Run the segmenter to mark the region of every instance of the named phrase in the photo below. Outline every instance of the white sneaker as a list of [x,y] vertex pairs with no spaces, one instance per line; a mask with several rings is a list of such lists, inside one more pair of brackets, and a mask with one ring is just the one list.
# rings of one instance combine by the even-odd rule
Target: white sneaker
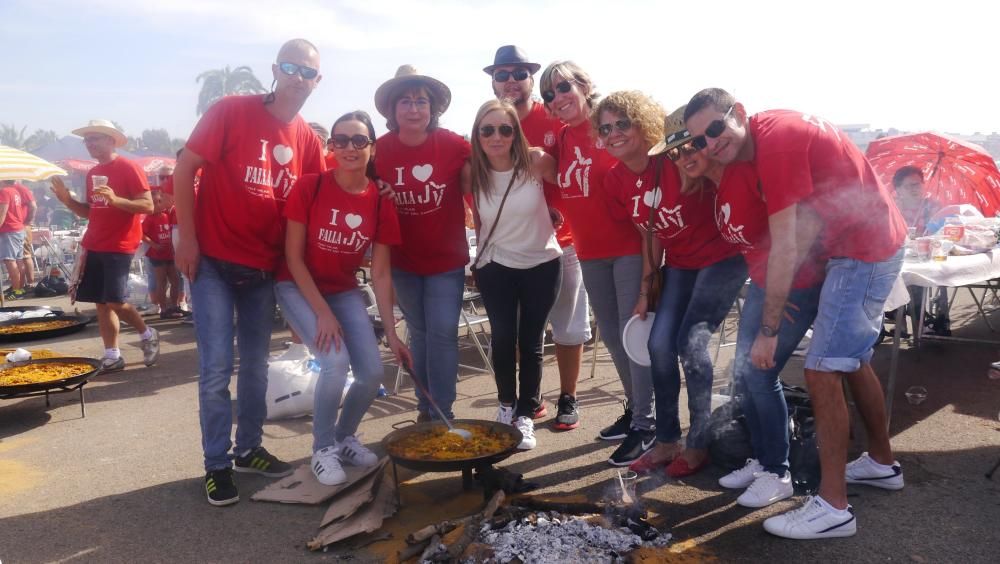
[[512,425],[514,409],[513,406],[507,407],[509,406],[499,405],[496,417],[496,421],[500,423],[508,425]]
[[801,507],[777,516],[766,519],[763,524],[766,531],[774,535],[791,539],[816,539],[852,536],[856,534],[856,521],[852,507],[848,505],[847,509],[842,511],[831,510],[822,503],[818,497],[808,496]]
[[733,471],[719,479],[720,486],[731,489],[744,489],[748,487],[753,483],[755,474],[764,470],[757,459],[747,459],[746,463],[744,467]]
[[792,496],[794,492],[790,474],[787,470],[782,477],[770,472],[758,472],[754,474],[754,480],[744,493],[738,497],[737,503],[743,507],[756,508],[764,507]]
[[337,453],[337,447],[333,446],[329,446],[313,453],[311,466],[313,474],[320,483],[326,485],[337,485],[345,483],[348,479],[342,467],[340,459]]
[[874,461],[865,451],[859,458],[847,464],[846,469],[846,483],[866,485],[891,490],[901,490],[904,486],[904,480],[900,464],[895,460],[891,466],[883,465]]
[[337,442],[336,446],[338,454],[340,460],[355,466],[363,466],[368,467],[373,466],[378,463],[378,457],[370,450],[359,442],[355,436],[351,435]]
[[521,450],[529,450],[535,448],[537,442],[534,433],[534,425],[532,419],[523,416],[517,418],[513,425],[522,433],[523,439],[517,448]]

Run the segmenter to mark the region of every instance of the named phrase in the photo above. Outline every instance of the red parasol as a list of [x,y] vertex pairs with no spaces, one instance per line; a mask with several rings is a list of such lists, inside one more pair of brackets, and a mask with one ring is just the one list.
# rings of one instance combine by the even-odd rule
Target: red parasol
[[902,166],[914,166],[922,170],[928,195],[934,198],[944,205],[955,204],[971,204],[977,208],[987,217],[993,217],[1000,209],[1000,172],[992,156],[981,147],[943,134],[926,132],[877,139],[869,144],[866,155],[881,180],[888,186],[892,186],[892,175]]
[[66,159],[56,161],[59,165],[68,170],[85,174],[92,168],[97,165],[96,160]]

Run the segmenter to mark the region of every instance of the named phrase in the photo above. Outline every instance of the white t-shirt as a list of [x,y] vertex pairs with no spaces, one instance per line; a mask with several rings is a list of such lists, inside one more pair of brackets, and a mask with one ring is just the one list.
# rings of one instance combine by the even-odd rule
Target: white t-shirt
[[491,233],[505,191],[513,174],[511,170],[503,172],[491,171],[492,189],[488,195],[480,191],[476,197],[476,204],[481,222],[476,263],[480,268],[492,261],[510,268],[525,269],[534,267],[561,256],[562,252],[558,243],[540,182],[529,174],[516,180],[509,193],[496,229]]

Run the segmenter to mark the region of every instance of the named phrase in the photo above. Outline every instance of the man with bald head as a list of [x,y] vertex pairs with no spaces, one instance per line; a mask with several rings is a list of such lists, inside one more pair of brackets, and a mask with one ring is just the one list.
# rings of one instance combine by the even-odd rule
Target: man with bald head
[[[303,39],[292,39],[282,46],[272,67],[272,91],[264,95],[234,96],[221,99],[204,114],[189,138],[173,174],[179,236],[174,258],[179,270],[191,280],[195,328],[200,363],[199,394],[200,419],[206,472],[205,489],[209,503],[220,507],[240,501],[232,473],[235,458],[235,470],[273,477],[287,476],[293,469],[261,446],[263,421],[266,415],[267,357],[274,316],[273,273],[283,255],[284,234],[283,205],[295,181],[302,175],[324,171],[321,143],[298,113],[321,79],[317,47]],[[229,387],[234,365],[233,340],[236,336],[239,357],[236,440],[232,445],[232,411]],[[202,173],[195,207],[194,178],[198,168]]]

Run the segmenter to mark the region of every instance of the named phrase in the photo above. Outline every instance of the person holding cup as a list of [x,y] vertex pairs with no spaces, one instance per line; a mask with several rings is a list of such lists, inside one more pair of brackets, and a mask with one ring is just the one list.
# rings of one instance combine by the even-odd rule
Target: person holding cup
[[114,150],[126,144],[126,137],[112,122],[105,120],[91,120],[87,126],[73,130],[74,134],[82,137],[89,153],[99,164],[88,172],[86,179],[86,198],[83,203],[75,200],[59,176],[51,178],[52,190],[58,200],[76,215],[90,220],[81,244],[85,253],[78,259],[84,261],[83,273],[75,286],[75,300],[95,303],[100,331],[105,348],[101,363],[102,372],[121,371],[126,366],[119,349],[120,318],[131,326],[141,335],[145,366],[153,366],[159,357],[159,336],[156,330],[146,325],[138,311],[125,301],[129,271],[133,256],[140,243],[142,235],[140,215],[153,213],[153,204],[145,173],[137,164],[118,155]]

